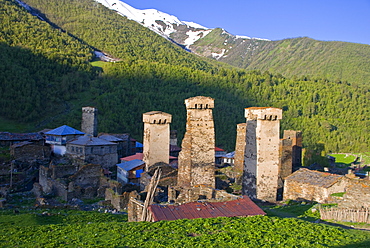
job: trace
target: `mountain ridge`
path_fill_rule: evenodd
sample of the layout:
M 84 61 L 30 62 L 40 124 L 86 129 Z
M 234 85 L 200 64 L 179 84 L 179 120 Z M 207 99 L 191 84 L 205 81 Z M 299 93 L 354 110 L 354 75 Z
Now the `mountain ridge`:
M 175 43 L 196 54 L 205 57 L 214 59 L 244 69 L 252 69 L 267 70 L 289 76 L 315 76 L 326 77 L 332 80 L 343 80 L 351 83 L 370 84 L 370 68 L 363 65 L 370 61 L 370 45 L 359 44 L 355 43 L 336 41 L 319 41 L 306 37 L 290 38 L 273 41 L 265 39 L 255 38 L 244 36 L 233 35 L 221 28 L 208 29 L 198 24 L 190 26 L 185 22 L 180 21 L 177 17 L 160 11 L 151 9 L 147 10 L 138 10 L 121 1 L 115 0 L 94 0 L 111 9 L 115 9 L 121 15 L 126 16 Z M 347 64 L 352 64 L 351 68 L 356 68 L 355 71 L 349 71 Z M 316 54 L 311 54 L 307 46 L 312 47 Z M 117 7 L 120 5 L 125 6 L 122 8 Z M 352 56 L 345 56 L 346 53 Z M 142 16 L 142 20 L 137 16 Z M 294 69 L 290 68 L 293 64 Z M 320 51 L 318 47 L 322 48 Z

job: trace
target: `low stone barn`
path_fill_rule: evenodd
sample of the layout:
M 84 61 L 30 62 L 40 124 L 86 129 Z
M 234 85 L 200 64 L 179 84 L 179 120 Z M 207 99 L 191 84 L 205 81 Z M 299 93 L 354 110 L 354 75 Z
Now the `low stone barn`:
M 344 192 L 348 184 L 348 180 L 345 176 L 311 170 L 304 168 L 295 172 L 286 178 L 284 186 L 284 200 L 289 200 L 287 199 L 296 200 L 315 201 L 321 203 L 326 203 L 328 199 L 331 194 L 340 192 Z
M 50 160 L 51 150 L 49 146 L 40 145 L 39 143 L 35 143 L 27 141 L 23 141 L 12 145 L 10 148 L 10 153 L 13 157 L 16 160 L 20 161 L 41 160 Z
M 361 208 L 361 207 L 370 209 L 370 180 L 366 179 L 359 179 L 353 178 L 355 179 L 350 179 L 350 182 L 346 189 L 346 191 L 343 197 L 342 201 L 339 202 L 338 206 L 342 208 Z
M 151 215 L 152 215 L 152 221 L 170 220 L 185 219 L 208 218 L 225 217 L 244 217 L 258 215 L 265 215 L 265 212 L 246 196 L 235 200 L 222 202 L 193 202 L 187 203 L 180 205 L 160 205 L 154 204 L 148 207 Z

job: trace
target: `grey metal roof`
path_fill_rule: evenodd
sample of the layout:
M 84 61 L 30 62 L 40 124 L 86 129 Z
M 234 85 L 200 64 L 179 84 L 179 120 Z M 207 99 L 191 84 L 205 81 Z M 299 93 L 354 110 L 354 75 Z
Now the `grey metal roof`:
M 4 132 L 0 132 L 0 140 L 7 141 L 7 140 L 11 141 L 34 140 L 42 140 L 43 138 L 43 136 L 38 133 L 16 133 Z
M 62 136 L 67 135 L 77 135 L 75 134 L 83 135 L 84 133 L 78 130 L 73 128 L 66 125 L 62 125 L 64 126 L 61 126 L 45 133 L 47 135 L 58 135 Z
M 105 140 L 98 137 L 94 137 L 90 135 L 84 135 L 86 136 L 82 136 L 67 143 L 69 143 L 70 144 L 88 146 L 94 146 L 111 145 L 117 145 L 116 143 L 110 142 Z
M 119 167 L 127 171 L 129 171 L 144 164 L 145 164 L 145 162 L 141 160 L 137 159 L 136 159 L 134 160 L 133 160 L 126 162 L 118 164 L 116 165 Z
M 98 137 L 107 141 L 114 142 L 119 142 L 124 140 L 122 139 L 121 139 L 115 136 L 108 134 L 105 134 L 101 135 Z
M 301 168 L 301 169 L 295 172 L 286 178 L 286 181 L 294 181 L 306 184 L 315 185 L 321 187 L 328 188 L 338 181 L 344 177 L 345 176 L 333 174 L 330 173 L 311 170 L 305 168 Z

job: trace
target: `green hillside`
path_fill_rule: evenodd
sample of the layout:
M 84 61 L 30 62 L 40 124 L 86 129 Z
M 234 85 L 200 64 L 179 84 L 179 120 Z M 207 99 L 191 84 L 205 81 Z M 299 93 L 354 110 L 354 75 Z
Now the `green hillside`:
M 336 152 L 356 152 L 367 151 L 370 144 L 370 121 L 368 117 L 370 110 L 370 95 L 369 88 L 365 86 L 356 86 L 338 81 L 332 81 L 318 77 L 295 77 L 287 78 L 279 74 L 239 69 L 191 54 L 138 24 L 120 16 L 91 0 L 26 0 L 25 2 L 41 11 L 50 21 L 68 33 L 51 27 L 25 11 L 12 0 L 0 0 L 1 26 L 1 52 L 2 60 L 7 62 L 0 65 L 2 69 L 0 84 L 0 121 L 4 120 L 27 124 L 29 130 L 39 130 L 65 124 L 79 128 L 81 117 L 81 107 L 91 105 L 99 108 L 99 132 L 130 132 L 134 138 L 141 140 L 143 127 L 142 114 L 148 111 L 160 110 L 174 115 L 171 129 L 178 130 L 181 138 L 185 130 L 186 115 L 184 99 L 199 95 L 209 96 L 215 99 L 214 117 L 215 121 L 217 145 L 230 150 L 234 149 L 236 124 L 244 121 L 244 108 L 254 106 L 266 106 L 279 107 L 283 109 L 282 129 L 303 130 L 304 146 L 309 149 Z M 121 60 L 115 63 L 90 64 L 94 48 Z
M 215 29 L 209 34 L 195 43 L 191 48 L 198 54 L 208 57 L 212 57 L 211 52 L 216 53 L 220 53 L 224 50 L 226 56 L 219 60 L 241 68 L 250 69 L 267 70 L 273 73 L 279 73 L 285 76 L 307 76 L 319 78 L 326 78 L 335 81 L 345 81 L 357 84 L 370 84 L 370 45 L 352 43 L 335 41 L 328 42 L 311 39 L 306 37 L 274 41 L 270 41 L 254 39 L 236 39 L 220 29 Z

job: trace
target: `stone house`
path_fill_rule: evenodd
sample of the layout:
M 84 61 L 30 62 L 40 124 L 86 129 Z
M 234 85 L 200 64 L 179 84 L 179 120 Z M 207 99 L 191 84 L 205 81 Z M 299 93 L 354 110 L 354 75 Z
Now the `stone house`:
M 64 125 L 47 132 L 45 132 L 46 138 L 46 139 L 45 143 L 50 144 L 52 148 L 52 150 L 55 154 L 64 155 L 66 152 L 66 144 L 70 141 L 84 135 L 84 133 L 80 131 L 66 125 Z
M 97 137 L 86 135 L 87 136 L 82 136 L 74 140 L 67 143 L 66 148 L 66 155 L 74 160 L 77 164 L 81 165 L 89 163 L 96 164 L 100 164 L 104 168 L 108 169 L 115 166 L 118 162 L 117 155 L 117 144 Z
M 98 137 L 107 141 L 112 142 L 117 144 L 117 151 L 118 159 L 124 157 L 132 155 L 132 146 L 130 134 L 107 134 L 103 133 L 105 134 L 99 134 Z
M 283 200 L 294 200 L 315 201 L 321 203 L 326 203 L 331 194 L 340 192 L 344 192 L 348 184 L 348 180 L 345 176 L 311 170 L 304 168 L 295 172 L 286 178 L 284 186 Z
M 41 160 L 45 160 L 43 159 L 50 160 L 51 150 L 49 146 L 40 145 L 39 143 L 35 143 L 28 141 L 24 141 L 19 143 L 13 144 L 10 148 L 10 153 L 13 157 L 16 160 L 20 161 Z

